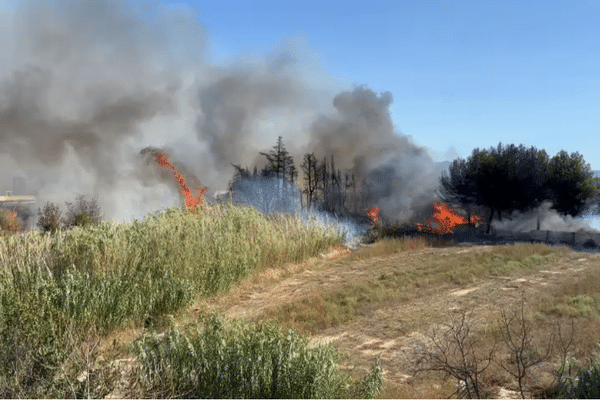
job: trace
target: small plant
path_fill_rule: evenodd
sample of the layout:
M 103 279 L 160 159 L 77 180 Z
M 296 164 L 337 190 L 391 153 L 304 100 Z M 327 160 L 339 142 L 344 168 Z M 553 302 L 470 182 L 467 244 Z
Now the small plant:
M 378 363 L 359 383 L 351 385 L 349 375 L 343 376 L 339 372 L 336 363 L 338 356 L 334 348 L 330 346 L 309 347 L 307 339 L 299 337 L 295 331 L 282 332 L 274 323 L 248 324 L 237 322 L 228 327 L 218 315 L 212 314 L 204 317 L 204 328 L 200 331 L 185 333 L 178 329 L 172 329 L 161 338 L 154 334 L 144 334 L 135 344 L 140 363 L 139 378 L 148 395 L 155 397 L 228 398 L 336 398 L 351 395 L 361 398 L 377 397 L 382 385 L 382 371 Z
M 482 382 L 481 377 L 483 373 L 490 365 L 493 359 L 495 351 L 495 346 L 488 352 L 479 353 L 476 349 L 478 342 L 472 330 L 474 322 L 468 317 L 466 312 L 462 311 L 459 317 L 452 320 L 450 324 L 444 325 L 442 329 L 434 329 L 430 338 L 433 343 L 433 349 L 423 349 L 417 364 L 417 371 L 439 371 L 445 373 L 446 377 L 453 377 L 458 381 L 457 390 L 452 394 L 464 398 L 482 398 L 489 397 Z
M 68 210 L 63 222 L 68 229 L 76 226 L 83 227 L 91 225 L 98 225 L 101 221 L 101 211 L 95 198 L 87 202 L 84 195 L 78 197 L 76 205 L 66 202 Z
M 533 344 L 533 333 L 531 324 L 526 320 L 524 310 L 525 299 L 522 298 L 519 310 L 509 315 L 503 310 L 501 311 L 500 330 L 504 344 L 508 349 L 511 355 L 508 362 L 497 361 L 498 365 L 516 379 L 518 384 L 520 394 L 523 399 L 525 398 L 525 386 L 524 381 L 530 368 L 548 359 L 551 354 L 553 337 L 551 336 L 543 352 L 540 352 Z
M 63 224 L 61 217 L 61 212 L 58 206 L 51 202 L 47 202 L 43 209 L 38 209 L 38 220 L 37 225 L 43 233 L 47 232 L 54 233 L 62 228 Z

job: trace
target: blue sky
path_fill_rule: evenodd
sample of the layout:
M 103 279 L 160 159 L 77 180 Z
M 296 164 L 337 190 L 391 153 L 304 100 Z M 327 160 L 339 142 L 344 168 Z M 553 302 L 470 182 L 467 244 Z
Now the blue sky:
M 498 2 L 372 1 L 231 1 L 180 1 L 173 3 L 193 9 L 208 32 L 211 63 L 219 64 L 243 54 L 267 54 L 288 38 L 299 38 L 316 54 L 322 67 L 341 86 L 365 85 L 378 92 L 389 91 L 393 94 L 392 117 L 398 130 L 411 136 L 416 144 L 428 147 L 435 161 L 449 160 L 455 156 L 468 157 L 473 149 L 512 143 L 546 149 L 551 156 L 562 150 L 581 153 L 594 170 L 600 170 L 600 148 L 597 139 L 600 135 L 600 1 L 504 1 Z

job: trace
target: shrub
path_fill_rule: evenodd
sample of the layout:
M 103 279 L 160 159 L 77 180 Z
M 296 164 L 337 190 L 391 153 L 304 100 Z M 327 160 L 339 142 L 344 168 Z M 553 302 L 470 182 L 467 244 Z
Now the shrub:
M 574 363 L 567 363 L 563 371 L 559 371 L 559 380 L 557 384 L 555 395 L 559 398 L 574 398 L 587 399 L 600 398 L 600 360 L 592 360 L 586 368 Z
M 4 209 L 0 209 L 0 232 L 8 232 L 13 233 L 17 232 L 22 229 L 22 225 L 21 221 L 17 217 L 17 215 L 15 211 Z
M 84 227 L 94 224 L 95 226 L 101 222 L 101 211 L 95 198 L 87 202 L 83 195 L 78 197 L 76 205 L 66 202 L 68 211 L 64 220 L 64 224 L 67 228 L 71 228 L 75 226 Z
M 61 229 L 63 223 L 61 219 L 61 212 L 58 206 L 53 203 L 47 202 L 43 209 L 38 209 L 38 221 L 36 225 L 40 228 L 43 233 L 48 232 L 53 233 Z
M 224 398 L 333 398 L 351 395 L 363 398 L 371 398 L 377 395 L 381 389 L 382 373 L 379 364 L 358 384 L 349 385 L 349 375 L 341 376 L 336 363 L 338 356 L 336 350 L 330 346 L 308 347 L 308 339 L 300 338 L 294 330 L 284 333 L 272 322 L 255 325 L 237 321 L 227 328 L 221 318 L 213 314 L 205 317 L 203 330 L 187 334 L 174 327 L 162 337 L 146 333 L 136 341 L 135 346 L 140 363 L 138 373 L 144 389 L 153 397 Z

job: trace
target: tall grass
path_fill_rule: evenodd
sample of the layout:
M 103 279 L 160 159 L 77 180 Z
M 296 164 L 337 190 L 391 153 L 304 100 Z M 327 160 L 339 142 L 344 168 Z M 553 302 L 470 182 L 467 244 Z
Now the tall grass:
M 349 397 L 372 398 L 379 393 L 382 385 L 382 373 L 378 365 L 359 383 L 350 384 L 350 377 L 339 373 L 337 365 L 338 355 L 332 346 L 309 347 L 307 339 L 299 337 L 295 331 L 282 332 L 274 323 L 263 323 L 256 325 L 237 322 L 226 328 L 221 318 L 214 314 L 206 317 L 203 330 L 197 330 L 186 334 L 178 329 L 172 329 L 162 337 L 145 333 L 135 344 L 140 364 L 138 375 L 147 396 L 159 397 L 216 398 L 330 398 Z
M 93 327 L 101 335 L 111 329 L 139 325 L 150 316 L 174 312 L 188 305 L 197 296 L 206 296 L 227 290 L 254 269 L 303 259 L 329 247 L 339 241 L 334 231 L 304 225 L 298 220 L 269 221 L 252 209 L 228 206 L 221 213 L 191 213 L 177 208 L 149 216 L 145 221 L 115 225 L 103 223 L 97 226 L 78 227 L 53 234 L 30 233 L 0 237 L 0 335 L 3 345 L 0 355 L 0 397 L 43 396 L 60 397 L 77 392 L 68 381 L 73 381 L 68 363 L 76 364 L 72 359 L 88 330 Z M 59 376 L 64 376 L 64 382 L 60 382 Z

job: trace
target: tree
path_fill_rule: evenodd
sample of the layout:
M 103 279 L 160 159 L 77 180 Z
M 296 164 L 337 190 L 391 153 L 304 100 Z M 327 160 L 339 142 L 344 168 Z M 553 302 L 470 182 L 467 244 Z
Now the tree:
M 277 143 L 269 153 L 259 153 L 267 158 L 269 165 L 262 171 L 264 176 L 275 175 L 280 184 L 279 191 L 279 197 L 283 197 L 287 198 L 289 194 L 288 192 L 294 181 L 297 176 L 297 172 L 295 167 L 293 158 L 285 148 L 283 143 L 282 136 L 279 136 Z
M 477 188 L 474 173 L 472 170 L 472 164 L 467 164 L 467 161 L 463 159 L 456 159 L 449 168 L 449 176 L 444 170 L 440 179 L 441 190 L 440 196 L 444 202 L 461 206 L 467 209 L 468 215 L 468 222 L 471 226 L 471 206 L 477 204 L 481 203 L 480 195 Z
M 470 157 L 466 160 L 459 159 L 455 160 L 449 169 L 449 175 L 444 174 L 440 179 L 440 193 L 444 201 L 465 206 L 470 214 L 470 205 L 476 205 L 489 207 L 490 213 L 488 224 L 488 233 L 495 213 L 497 212 L 499 221 L 502 219 L 502 212 L 525 211 L 538 207 L 544 199 L 548 197 L 547 191 L 548 171 L 548 156 L 544 150 L 539 151 L 534 147 L 527 149 L 522 144 L 518 147 L 512 144 L 503 148 L 501 143 L 497 147 L 486 150 L 475 149 Z
M 309 209 L 313 207 L 316 201 L 317 196 L 318 182 L 319 180 L 317 174 L 317 161 L 314 153 L 306 153 L 303 159 L 303 163 L 301 164 L 301 168 L 304 175 L 305 187 L 303 192 L 306 196 L 307 202 L 307 208 Z
M 582 156 L 578 152 L 573 153 L 569 156 L 567 152 L 563 150 L 551 159 L 549 163 L 548 170 L 547 192 L 549 197 L 553 202 L 553 208 L 560 213 L 575 216 L 579 215 L 590 200 L 597 196 L 597 187 L 589 164 L 586 164 Z

